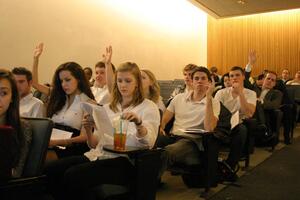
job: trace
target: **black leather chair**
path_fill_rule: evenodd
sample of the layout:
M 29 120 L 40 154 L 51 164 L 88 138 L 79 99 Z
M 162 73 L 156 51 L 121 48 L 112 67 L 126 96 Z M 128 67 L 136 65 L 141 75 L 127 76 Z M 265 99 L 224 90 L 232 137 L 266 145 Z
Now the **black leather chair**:
M 136 154 L 131 154 L 131 156 L 134 156 L 135 160 L 136 175 L 134 178 L 133 184 L 129 186 L 114 185 L 110 184 L 105 184 L 97 186 L 91 189 L 91 192 L 95 199 L 108 200 L 155 200 L 156 195 L 156 191 L 158 180 L 158 176 L 160 168 L 162 163 L 161 158 L 162 149 L 151 149 L 140 152 Z
M 29 121 L 33 129 L 33 135 L 32 142 L 28 157 L 26 162 L 24 168 L 23 174 L 21 178 L 12 179 L 5 183 L 0 186 L 0 194 L 1 200 L 8 199 L 22 199 L 20 198 L 40 199 L 40 195 L 42 195 L 43 187 L 43 183 L 45 183 L 45 176 L 42 175 L 47 150 L 52 130 L 53 124 L 51 120 L 46 118 L 23 118 Z

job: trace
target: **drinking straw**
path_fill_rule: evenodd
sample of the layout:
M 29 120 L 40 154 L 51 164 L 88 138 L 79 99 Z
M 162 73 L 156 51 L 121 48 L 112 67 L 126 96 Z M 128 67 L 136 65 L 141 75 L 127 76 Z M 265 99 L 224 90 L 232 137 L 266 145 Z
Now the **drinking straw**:
M 120 119 L 120 134 L 122 134 L 122 119 Z

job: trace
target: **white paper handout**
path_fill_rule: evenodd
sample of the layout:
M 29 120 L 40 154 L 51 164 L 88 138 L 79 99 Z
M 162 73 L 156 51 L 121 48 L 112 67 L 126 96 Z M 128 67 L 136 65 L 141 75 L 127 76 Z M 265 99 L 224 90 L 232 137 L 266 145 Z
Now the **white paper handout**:
M 239 124 L 239 111 L 235 111 L 237 112 L 233 113 L 230 121 L 231 123 L 231 129 L 232 129 Z
M 86 112 L 91 116 L 92 116 L 91 120 L 92 120 L 95 122 L 96 130 L 101 133 L 103 134 L 104 133 L 112 135 L 113 133 L 113 127 L 109 118 L 103 106 L 101 106 L 85 102 L 84 101 L 81 105 L 82 109 Z
M 71 137 L 73 133 L 74 132 L 70 132 L 54 128 L 52 129 L 51 140 L 63 140 L 71 138 Z

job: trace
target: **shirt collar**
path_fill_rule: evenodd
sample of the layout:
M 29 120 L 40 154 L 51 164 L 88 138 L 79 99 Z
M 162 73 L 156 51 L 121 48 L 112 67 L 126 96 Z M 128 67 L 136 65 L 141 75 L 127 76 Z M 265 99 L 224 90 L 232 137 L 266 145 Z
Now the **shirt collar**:
M 21 101 L 26 102 L 30 100 L 33 96 L 32 92 L 31 94 L 30 92 L 29 94 L 22 98 Z
M 188 101 L 195 103 L 202 104 L 206 104 L 206 100 L 205 96 L 199 101 L 192 101 L 192 96 L 194 92 L 195 91 L 189 91 L 191 92 L 187 92 L 185 95 L 185 100 Z

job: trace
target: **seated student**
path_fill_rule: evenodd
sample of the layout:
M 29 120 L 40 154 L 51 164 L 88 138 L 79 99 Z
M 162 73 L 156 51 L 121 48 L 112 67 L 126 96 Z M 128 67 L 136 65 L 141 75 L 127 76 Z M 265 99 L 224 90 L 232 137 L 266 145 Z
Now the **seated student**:
M 220 84 L 216 84 L 215 90 L 213 96 L 215 96 L 215 93 L 219 90 L 224 88 L 231 87 L 231 81 L 230 83 L 229 73 L 225 73 L 221 78 L 220 82 L 218 83 Z
M 3 69 L 0 69 L 0 126 L 11 126 L 14 130 L 13 134 L 14 140 L 12 146 L 5 147 L 7 152 L 10 148 L 11 154 L 6 156 L 12 156 L 9 158 L 0 158 L 6 160 L 1 161 L 1 176 L 7 178 L 12 177 L 17 178 L 22 176 L 23 169 L 25 164 L 31 143 L 32 139 L 32 131 L 31 127 L 29 123 L 20 119 L 19 108 L 19 97 L 16 84 L 13 77 L 12 73 Z M 3 175 L 2 172 L 9 170 L 10 174 Z M 3 169 L 2 167 L 12 167 L 12 169 Z M 4 166 L 2 164 L 4 163 L 8 163 L 8 165 Z M 5 148 L 2 145 L 0 148 Z M 7 159 L 11 159 L 10 161 Z
M 85 130 L 82 126 L 82 121 L 84 114 L 83 110 L 81 108 L 81 102 L 85 102 L 94 100 L 94 97 L 91 91 L 87 80 L 85 77 L 82 67 L 78 64 L 74 62 L 68 62 L 60 65 L 56 70 L 53 77 L 52 87 L 50 92 L 50 88 L 37 82 L 35 82 L 35 86 L 41 91 L 50 94 L 50 98 L 48 104 L 46 112 L 47 117 L 51 118 L 55 124 L 54 128 L 65 130 L 73 133 L 72 137 L 69 139 L 50 140 L 49 146 L 56 148 L 54 150 L 59 158 L 74 155 L 80 155 L 89 149 L 86 143 L 87 138 Z M 36 47 L 34 58 L 33 73 L 34 80 L 38 81 L 38 61 L 44 47 L 40 45 Z M 55 147 L 61 146 L 66 147 L 65 149 Z
M 93 86 L 95 81 L 92 76 L 93 76 L 93 72 L 91 68 L 89 67 L 85 67 L 83 70 L 86 78 L 88 81 L 90 86 L 92 87 Z
M 12 70 L 13 75 L 16 82 L 20 99 L 20 115 L 23 117 L 43 117 L 44 115 L 44 105 L 42 101 L 34 97 L 32 93 L 31 94 L 32 78 L 32 73 L 27 69 L 23 67 L 17 67 Z
M 282 72 L 281 76 L 281 80 L 285 83 L 287 83 L 290 79 L 289 75 L 290 77 L 290 73 L 288 69 L 283 69 Z
M 166 108 L 162 100 L 162 98 L 160 95 L 160 88 L 158 83 L 153 73 L 149 70 L 144 69 L 142 70 L 141 71 L 143 88 L 145 97 L 151 100 L 155 103 L 156 103 L 159 109 L 163 112 L 164 112 Z
M 268 71 L 263 79 L 262 87 L 256 87 L 255 90 L 257 94 L 258 100 L 261 104 L 263 109 L 263 112 L 257 112 L 258 116 L 256 117 L 261 121 L 259 122 L 264 124 L 268 127 L 269 133 L 271 136 L 276 130 L 277 132 L 276 127 L 275 121 L 277 121 L 273 119 L 274 113 L 272 112 L 276 109 L 279 109 L 282 101 L 282 98 L 283 94 L 279 90 L 273 89 L 276 84 L 277 75 L 275 72 L 269 71 Z M 276 144 L 279 141 L 275 141 Z
M 300 71 L 296 72 L 294 79 L 287 82 L 285 83 L 288 85 L 300 85 Z
M 191 75 L 192 85 L 193 90 L 188 93 L 182 93 L 175 96 L 170 103 L 163 115 L 160 128 L 161 128 L 161 134 L 166 136 L 161 136 L 157 139 L 162 141 L 158 141 L 159 146 L 165 148 L 165 160 L 161 173 L 166 169 L 173 166 L 175 164 L 193 165 L 201 163 L 200 151 L 204 151 L 201 139 L 196 142 L 193 140 L 187 139 L 182 137 L 183 133 L 180 129 L 185 129 L 193 127 L 199 127 L 208 132 L 210 132 L 214 130 L 217 124 L 218 118 L 220 111 L 220 103 L 211 96 L 214 90 L 214 81 L 212 81 L 209 70 L 204 67 L 196 67 Z M 164 131 L 166 124 L 175 116 L 175 120 L 171 132 L 174 137 L 169 137 Z
M 277 74 L 274 72 L 270 71 L 269 70 L 263 80 L 262 86 L 261 88 L 257 88 L 256 93 L 257 93 L 258 101 L 260 101 L 264 109 L 272 110 L 273 109 L 277 109 L 280 107 L 282 99 L 282 94 L 279 90 L 273 89 L 276 84 Z
M 102 184 L 115 184 L 126 185 L 130 184 L 133 179 L 135 169 L 132 161 L 125 156 L 120 154 L 113 154 L 102 150 L 102 144 L 112 144 L 112 135 L 103 132 L 104 138 L 92 133 L 93 122 L 89 121 L 87 115 L 83 122 L 88 137 L 88 141 L 91 151 L 84 154 L 83 156 L 71 157 L 59 160 L 49 164 L 46 173 L 50 182 L 50 189 L 54 197 L 73 199 L 89 199 L 90 188 Z M 116 72 L 115 78 L 116 80 L 113 85 L 112 94 L 112 99 L 110 103 L 103 106 L 106 111 L 111 122 L 117 117 L 121 116 L 129 121 L 126 139 L 126 145 L 142 147 L 153 147 L 157 136 L 160 118 L 157 106 L 151 101 L 143 97 L 142 80 L 140 71 L 137 65 L 131 62 L 127 62 L 120 65 Z
M 230 135 L 231 137 L 230 152 L 227 161 L 226 161 L 233 170 L 236 166 L 241 156 L 247 136 L 247 128 L 243 123 L 243 119 L 252 117 L 255 111 L 257 98 L 255 92 L 251 90 L 244 88 L 244 81 L 245 77 L 244 74 L 244 70 L 240 67 L 234 66 L 236 67 L 232 67 L 229 73 L 230 79 L 232 86 L 227 88 L 222 89 L 217 92 L 214 98 L 218 100 L 232 113 L 239 111 L 239 124 L 232 130 Z
M 182 88 L 182 86 L 175 88 L 170 97 L 170 99 L 171 99 L 177 95 L 178 94 L 183 93 L 187 93 L 191 91 L 192 91 L 192 81 L 190 76 L 193 71 L 197 66 L 198 65 L 193 64 L 189 64 L 185 66 L 183 70 L 183 73 L 185 85 Z
M 218 68 L 216 66 L 212 66 L 210 69 L 211 74 L 214 79 L 215 82 L 218 83 L 221 81 L 222 76 L 217 73 L 218 72 Z
M 290 135 L 291 137 L 294 128 L 295 114 L 295 109 L 296 111 L 295 105 L 293 102 L 293 101 L 289 95 L 287 90 L 286 85 L 281 79 L 278 79 L 274 88 L 275 89 L 279 90 L 283 94 L 282 99 L 280 110 L 283 112 L 283 129 L 284 139 L 284 143 L 288 145 L 291 144 Z
M 94 85 L 91 89 L 95 97 L 96 102 L 101 105 L 103 105 L 109 103 L 110 98 L 110 94 L 106 83 L 106 67 L 104 62 L 100 61 L 95 66 L 95 75 L 96 73 Z M 113 70 L 114 72 L 114 67 Z

